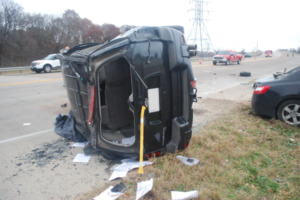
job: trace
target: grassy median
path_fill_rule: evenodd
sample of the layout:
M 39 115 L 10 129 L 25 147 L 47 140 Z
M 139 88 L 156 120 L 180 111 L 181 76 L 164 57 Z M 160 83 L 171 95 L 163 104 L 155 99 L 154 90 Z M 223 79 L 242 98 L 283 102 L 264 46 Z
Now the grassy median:
M 233 112 L 200 130 L 192 139 L 189 147 L 185 150 L 176 154 L 171 154 L 158 158 L 151 158 L 154 164 L 144 168 L 145 173 L 154 173 L 154 185 L 152 191 L 147 194 L 143 199 L 171 199 L 171 191 L 184 191 L 199 190 L 199 199 L 299 199 L 300 195 L 300 151 L 299 142 L 300 136 L 298 128 L 289 126 L 277 120 L 269 120 L 253 115 L 248 115 L 251 110 L 249 106 L 241 106 Z M 128 173 L 129 174 L 123 181 L 128 188 L 127 193 L 118 199 L 134 199 L 135 197 L 137 183 L 135 179 L 129 178 L 137 174 L 137 170 Z M 187 166 L 177 159 L 175 155 L 180 155 L 199 159 L 200 163 L 194 167 Z

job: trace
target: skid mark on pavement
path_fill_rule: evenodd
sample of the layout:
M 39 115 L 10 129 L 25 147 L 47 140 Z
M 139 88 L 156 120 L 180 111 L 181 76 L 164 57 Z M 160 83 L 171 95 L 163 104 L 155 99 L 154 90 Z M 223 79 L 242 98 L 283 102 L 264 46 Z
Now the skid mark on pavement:
M 0 86 L 6 86 L 15 85 L 24 84 L 33 83 L 44 82 L 53 81 L 62 80 L 62 78 L 57 78 L 59 79 L 52 79 L 38 80 L 34 81 L 20 82 L 14 83 L 0 84 Z

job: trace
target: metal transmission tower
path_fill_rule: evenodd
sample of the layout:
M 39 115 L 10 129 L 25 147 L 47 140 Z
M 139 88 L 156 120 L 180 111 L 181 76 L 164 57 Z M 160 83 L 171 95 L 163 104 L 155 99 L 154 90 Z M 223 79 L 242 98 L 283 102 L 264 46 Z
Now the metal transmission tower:
M 209 11 L 205 11 L 204 8 L 204 3 L 209 3 L 202 0 L 190 0 L 188 3 L 193 4 L 193 8 L 189 9 L 188 12 L 192 12 L 195 16 L 189 20 L 193 20 L 193 24 L 190 32 L 188 36 L 188 41 L 193 41 L 193 43 L 198 45 L 201 49 L 201 57 L 203 57 L 203 50 L 208 52 L 211 47 L 214 51 L 213 45 L 206 27 L 205 22 L 209 19 L 203 19 L 203 13 L 205 12 L 209 13 Z

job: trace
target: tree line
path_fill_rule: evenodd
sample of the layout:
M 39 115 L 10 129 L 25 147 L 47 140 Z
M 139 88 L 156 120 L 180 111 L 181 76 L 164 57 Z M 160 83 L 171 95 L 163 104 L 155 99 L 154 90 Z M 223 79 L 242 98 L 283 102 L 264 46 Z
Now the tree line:
M 131 28 L 135 26 L 124 25 L 119 28 L 112 24 L 107 24 L 99 25 L 95 24 L 90 20 L 86 18 L 82 18 L 73 10 L 66 10 L 61 17 L 44 14 L 33 14 L 24 12 L 23 7 L 12 0 L 0 0 L 0 67 L 25 66 L 29 65 L 34 60 L 41 59 L 49 54 L 58 53 L 63 48 L 67 46 L 71 47 L 81 43 L 92 42 L 104 42 L 113 38 L 119 35 L 121 31 L 127 28 Z

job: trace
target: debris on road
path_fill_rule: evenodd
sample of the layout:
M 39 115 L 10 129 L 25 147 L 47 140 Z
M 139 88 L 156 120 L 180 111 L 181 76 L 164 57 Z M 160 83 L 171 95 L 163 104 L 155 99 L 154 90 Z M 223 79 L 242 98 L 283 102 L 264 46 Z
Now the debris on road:
M 136 200 L 140 199 L 141 197 L 150 191 L 151 191 L 151 190 L 153 186 L 153 178 L 149 179 L 151 180 L 146 181 L 138 182 L 137 187 Z
M 249 85 L 251 83 L 241 83 L 241 85 Z
M 111 192 L 118 193 L 124 193 L 127 189 L 128 188 L 124 185 L 125 184 L 121 182 L 121 183 L 114 186 L 111 190 Z
M 71 110 L 70 111 L 68 116 L 66 115 L 63 116 L 60 114 L 56 117 L 56 121 L 54 125 L 55 125 L 54 131 L 59 135 L 69 140 L 71 140 L 75 142 L 86 142 L 87 140 L 86 138 L 75 129 L 75 125 L 74 116 Z
M 251 76 L 251 73 L 250 72 L 246 72 L 244 71 L 245 72 L 240 72 L 240 76 L 243 76 L 247 77 Z
M 196 164 L 200 161 L 198 159 L 186 157 L 177 155 L 176 158 L 177 158 L 183 162 L 185 164 L 189 166 L 197 165 Z
M 32 124 L 31 123 L 24 123 L 23 126 L 27 126 Z
M 199 194 L 198 195 L 198 191 L 194 190 L 196 191 L 183 192 L 175 191 L 171 191 L 172 200 L 185 200 L 189 199 L 198 198 Z
M 77 154 L 73 161 L 74 162 L 89 162 L 89 160 L 91 157 L 92 156 L 87 156 L 83 154 Z
M 79 147 L 83 148 L 91 142 L 78 142 L 74 144 L 73 143 L 72 147 Z
M 126 176 L 128 172 L 129 171 L 117 170 L 115 168 L 110 178 L 109 177 L 109 181 L 111 181 L 115 179 L 120 178 L 126 177 Z
M 124 194 L 119 192 L 114 192 L 110 191 L 113 189 L 113 186 L 110 186 L 109 188 L 104 191 L 99 195 L 93 198 L 93 200 L 114 200 L 121 196 L 122 195 Z
M 219 91 L 218 93 L 223 93 L 223 91 Z
M 63 107 L 61 108 L 67 107 L 67 103 L 64 104 L 60 106 Z

